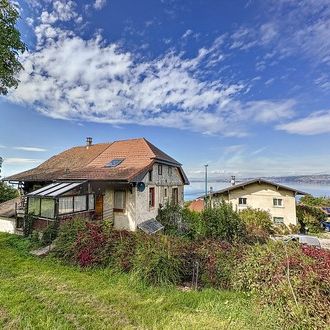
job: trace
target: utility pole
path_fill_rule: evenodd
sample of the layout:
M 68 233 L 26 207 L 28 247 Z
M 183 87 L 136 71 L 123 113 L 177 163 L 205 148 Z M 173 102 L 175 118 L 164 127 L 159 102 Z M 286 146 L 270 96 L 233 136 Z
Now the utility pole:
M 1 173 L 2 167 L 3 159 L 0 155 L 0 180 L 1 178 Z
M 205 198 L 207 198 L 208 192 L 208 177 L 207 172 L 208 164 L 204 165 L 205 167 Z

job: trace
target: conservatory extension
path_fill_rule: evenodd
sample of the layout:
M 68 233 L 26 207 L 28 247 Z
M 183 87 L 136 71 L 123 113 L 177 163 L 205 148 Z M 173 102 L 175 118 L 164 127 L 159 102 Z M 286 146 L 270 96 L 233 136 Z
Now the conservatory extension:
M 95 195 L 88 190 L 90 190 L 87 181 L 82 182 L 55 182 L 32 192 L 26 195 L 27 199 L 27 213 L 32 215 L 36 218 L 39 218 L 47 220 L 53 220 L 72 216 L 76 214 L 86 213 L 90 215 L 94 213 L 95 207 Z

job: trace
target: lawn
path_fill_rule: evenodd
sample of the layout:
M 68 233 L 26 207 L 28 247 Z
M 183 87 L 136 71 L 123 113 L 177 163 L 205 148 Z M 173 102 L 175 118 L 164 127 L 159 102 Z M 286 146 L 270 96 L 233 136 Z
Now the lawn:
M 125 274 L 115 274 L 108 270 L 81 270 L 72 266 L 63 265 L 55 259 L 49 257 L 41 259 L 27 255 L 27 241 L 17 236 L 0 233 L 0 329 L 7 329 L 257 329 L 277 329 L 278 314 L 271 307 L 262 309 L 255 303 L 255 299 L 244 294 L 206 289 L 198 292 L 194 291 L 185 292 L 174 288 L 155 288 L 144 285 L 133 277 Z

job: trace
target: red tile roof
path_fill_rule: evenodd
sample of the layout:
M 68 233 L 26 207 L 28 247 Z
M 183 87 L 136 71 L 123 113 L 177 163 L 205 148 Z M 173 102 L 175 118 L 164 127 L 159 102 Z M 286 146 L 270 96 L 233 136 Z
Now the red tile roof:
M 66 180 L 97 180 L 124 181 L 135 182 L 140 180 L 152 166 L 155 161 L 170 164 L 173 166 L 178 167 L 183 179 L 184 183 L 188 183 L 186 176 L 181 167 L 181 164 L 163 152 L 143 138 L 136 139 L 117 141 L 109 143 L 96 144 L 88 147 L 84 146 L 76 147 L 67 150 L 51 158 L 36 168 L 5 178 L 8 181 L 43 181 Z M 118 166 L 111 168 L 104 166 L 114 159 L 124 159 Z
M 204 200 L 202 199 L 196 199 L 198 200 L 193 200 L 189 205 L 188 207 L 191 211 L 200 212 L 204 210 Z

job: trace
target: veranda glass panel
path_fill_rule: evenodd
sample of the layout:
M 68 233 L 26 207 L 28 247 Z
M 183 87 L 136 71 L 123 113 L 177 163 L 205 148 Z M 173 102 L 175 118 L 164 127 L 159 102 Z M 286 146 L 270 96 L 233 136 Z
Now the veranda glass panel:
M 55 200 L 53 199 L 41 199 L 41 217 L 50 218 L 54 218 L 55 202 Z
M 74 196 L 74 212 L 85 211 L 87 210 L 87 196 L 85 195 L 81 196 Z
M 60 198 L 59 199 L 59 214 L 73 213 L 73 197 L 62 197 Z
M 28 200 L 28 213 L 34 214 L 35 215 L 39 215 L 40 213 L 40 198 L 33 197 L 29 197 Z
M 95 208 L 95 201 L 94 194 L 89 194 L 89 210 L 94 210 Z

